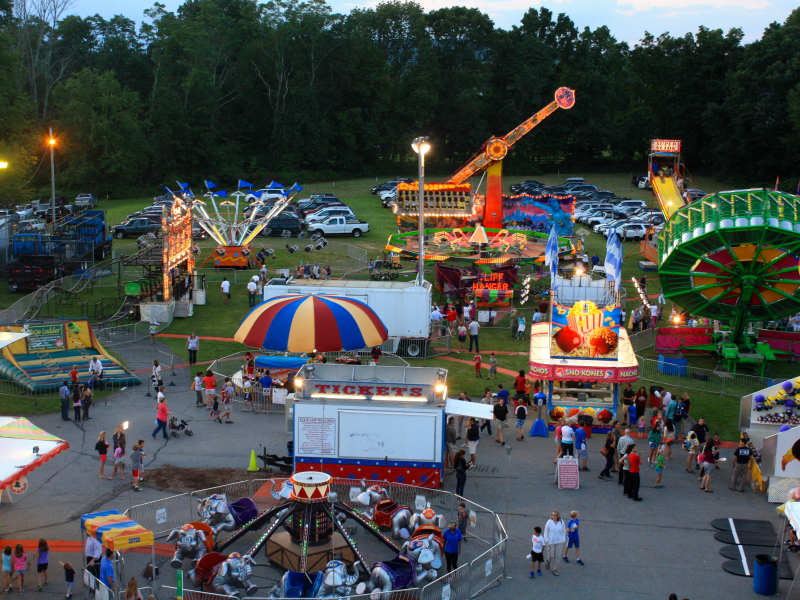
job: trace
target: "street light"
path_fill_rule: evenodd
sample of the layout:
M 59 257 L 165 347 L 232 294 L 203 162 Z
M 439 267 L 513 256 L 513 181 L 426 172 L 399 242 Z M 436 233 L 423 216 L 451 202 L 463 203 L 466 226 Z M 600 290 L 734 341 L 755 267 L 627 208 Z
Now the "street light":
M 0 169 L 5 169 L 8 167 L 9 163 L 4 161 L 0 161 Z
M 55 194 L 55 181 L 54 158 L 54 150 L 56 142 L 53 136 L 52 127 L 49 127 L 49 138 L 48 143 L 50 147 L 51 178 L 51 208 L 52 214 L 53 232 L 55 232 L 56 215 Z
M 418 155 L 418 185 L 419 189 L 418 202 L 418 247 L 419 252 L 418 261 L 418 271 L 417 284 L 421 286 L 424 281 L 424 232 L 425 228 L 424 219 L 424 157 L 430 146 L 427 141 L 428 137 L 416 137 L 412 143 L 412 148 Z

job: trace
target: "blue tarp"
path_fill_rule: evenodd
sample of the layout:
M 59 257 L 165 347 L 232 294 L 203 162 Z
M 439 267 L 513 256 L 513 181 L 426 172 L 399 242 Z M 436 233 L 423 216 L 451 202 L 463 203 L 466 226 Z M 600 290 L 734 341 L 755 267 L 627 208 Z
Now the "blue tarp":
M 255 358 L 255 366 L 258 368 L 264 368 L 278 370 L 290 370 L 299 369 L 306 364 L 309 359 L 304 357 L 294 357 L 266 356 L 262 355 Z

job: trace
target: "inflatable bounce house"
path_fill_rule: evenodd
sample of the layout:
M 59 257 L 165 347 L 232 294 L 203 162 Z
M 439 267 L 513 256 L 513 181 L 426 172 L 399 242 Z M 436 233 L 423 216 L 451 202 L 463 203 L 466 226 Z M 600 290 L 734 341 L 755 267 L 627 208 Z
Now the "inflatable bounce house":
M 5 347 L 0 362 L 0 380 L 11 381 L 32 392 L 45 392 L 58 390 L 64 380 L 68 380 L 73 365 L 78 365 L 81 382 L 86 379 L 89 362 L 94 358 L 100 359 L 103 369 L 103 380 L 123 385 L 135 385 L 141 383 L 140 379 L 110 356 L 96 338 L 88 319 L 46 324 L 4 326 L 1 330 L 15 332 L 29 332 L 30 336 Z

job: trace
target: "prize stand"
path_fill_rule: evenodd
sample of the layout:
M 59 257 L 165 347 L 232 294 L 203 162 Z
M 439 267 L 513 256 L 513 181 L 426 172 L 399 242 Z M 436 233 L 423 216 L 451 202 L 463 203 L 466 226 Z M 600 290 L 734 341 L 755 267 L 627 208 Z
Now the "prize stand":
M 104 555 L 106 548 L 113 551 L 114 583 L 117 590 L 123 590 L 127 585 L 127 579 L 125 575 L 125 563 L 121 554 L 130 549 L 150 546 L 151 555 L 147 570 L 150 574 L 154 583 L 158 572 L 155 560 L 155 545 L 153 533 L 116 510 L 96 513 L 84 514 L 81 518 L 81 547 L 85 548 L 87 536 L 92 537 L 101 543 Z M 103 583 L 91 572 L 84 565 L 82 569 L 83 575 L 82 580 L 87 589 L 87 595 L 92 596 L 98 600 L 114 600 L 116 592 Z
M 534 379 L 544 380 L 543 392 L 547 395 L 547 427 L 552 431 L 559 419 L 565 418 L 584 427 L 588 432 L 606 432 L 617 417 L 619 384 L 636 381 L 638 377 L 638 364 L 626 331 L 620 324 L 620 298 L 605 282 L 590 281 L 587 275 L 570 279 L 558 278 L 558 291 L 551 294 L 551 320 L 533 325 L 531 329 L 529 375 Z

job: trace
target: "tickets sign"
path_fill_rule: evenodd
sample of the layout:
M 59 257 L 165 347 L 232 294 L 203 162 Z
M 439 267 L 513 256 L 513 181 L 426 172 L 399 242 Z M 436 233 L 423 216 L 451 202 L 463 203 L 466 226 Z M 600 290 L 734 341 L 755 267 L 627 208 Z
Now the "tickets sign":
M 679 153 L 681 148 L 681 140 L 670 140 L 656 139 L 651 141 L 651 148 L 652 152 L 660 152 Z

